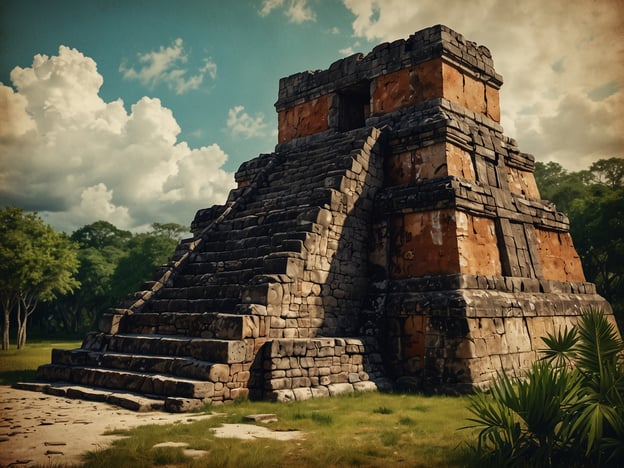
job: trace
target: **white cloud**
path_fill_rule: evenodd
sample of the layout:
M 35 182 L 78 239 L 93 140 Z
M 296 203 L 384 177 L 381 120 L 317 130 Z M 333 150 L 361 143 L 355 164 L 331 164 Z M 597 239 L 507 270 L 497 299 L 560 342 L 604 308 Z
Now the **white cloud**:
M 509 2 L 505 0 L 476 0 L 462 6 L 451 0 L 441 0 L 434 2 L 415 2 L 403 0 L 343 0 L 344 5 L 355 15 L 352 25 L 355 36 L 376 42 L 406 37 L 418 30 L 441 23 L 463 34 L 465 38 L 483 44 L 491 50 L 497 70 L 506 81 L 501 91 L 502 122 L 508 135 L 517 138 L 522 151 L 536 151 L 535 156 L 542 161 L 556 160 L 571 170 L 584 169 L 591 161 L 601 158 L 624 155 L 620 134 L 615 129 L 624 127 L 624 107 L 612 104 L 623 100 L 624 89 L 624 30 L 621 26 L 622 0 L 607 0 L 600 2 L 526 0 L 522 2 Z M 590 96 L 596 100 L 597 91 L 603 91 L 602 100 L 592 103 Z
M 353 45 L 339 50 L 339 53 L 344 56 L 350 56 L 356 53 L 356 49 L 355 48 L 360 46 L 360 42 L 355 42 Z
M 262 7 L 259 11 L 260 16 L 266 16 L 276 9 L 284 7 L 284 14 L 286 15 L 290 22 L 298 24 L 308 21 L 315 21 L 317 16 L 308 4 L 308 0 L 262 0 Z
M 262 7 L 259 11 L 259 14 L 264 17 L 265 16 L 269 15 L 274 9 L 282 7 L 284 0 L 263 0 L 262 3 Z
M 184 49 L 182 39 L 178 37 L 170 47 L 161 46 L 159 50 L 137 55 L 142 66 L 137 70 L 133 67 L 128 67 L 123 63 L 119 69 L 125 79 L 138 81 L 147 86 L 154 87 L 162 83 L 166 85 L 177 94 L 182 94 L 191 90 L 199 89 L 206 75 L 215 80 L 218 66 L 209 58 L 203 58 L 204 65 L 197 70 L 197 74 L 188 76 L 189 70 L 184 67 L 189 58 Z
M 22 136 L 23 134 L 36 129 L 36 125 L 31 116 L 26 111 L 27 102 L 23 96 L 15 93 L 11 87 L 4 86 L 0 82 L 0 141 L 13 135 L 18 136 Z
M 344 56 L 349 56 L 354 54 L 355 52 L 353 47 L 351 46 L 341 49 L 339 49 L 339 53 Z
M 267 125 L 264 121 L 264 115 L 261 113 L 256 114 L 255 117 L 250 116 L 248 113 L 244 112 L 244 106 L 238 105 L 228 111 L 227 127 L 233 136 L 242 136 L 246 139 L 259 136 L 265 136 L 266 132 L 265 131 Z
M 38 211 L 55 227 L 69 232 L 85 224 L 103 219 L 125 229 L 135 229 L 156 221 L 188 224 L 197 209 L 223 202 L 234 183 L 232 174 L 221 169 L 228 156 L 216 144 L 199 148 L 190 148 L 187 143 L 178 139 L 181 130 L 170 109 L 165 108 L 158 99 L 142 98 L 127 112 L 121 100 L 106 102 L 98 95 L 103 81 L 94 61 L 76 50 L 61 45 L 57 56 L 36 55 L 32 67 L 14 69 L 10 75 L 15 89 L 0 83 L 0 113 L 11 125 L 0 125 L 0 199 L 3 203 Z

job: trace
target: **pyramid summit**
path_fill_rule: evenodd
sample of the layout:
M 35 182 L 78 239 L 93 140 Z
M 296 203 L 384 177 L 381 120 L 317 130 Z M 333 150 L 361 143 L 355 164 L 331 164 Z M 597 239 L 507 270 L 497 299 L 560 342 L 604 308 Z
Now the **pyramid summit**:
M 499 90 L 504 80 L 495 72 L 490 51 L 440 24 L 417 32 L 405 40 L 381 44 L 365 55 L 358 54 L 337 61 L 324 70 L 301 72 L 280 80 L 278 99 L 278 143 L 274 151 L 243 163 L 234 176 L 239 187 L 231 191 L 225 204 L 199 210 L 191 224 L 193 237 L 180 243 L 169 263 L 160 269 L 152 281 L 102 318 L 99 329 L 88 334 L 79 350 L 54 350 L 51 363 L 38 368 L 38 383 L 23 385 L 63 395 L 104 400 L 135 409 L 188 410 L 207 402 L 217 404 L 244 397 L 290 401 L 357 391 L 395 388 L 439 392 L 463 392 L 487 386 L 499 371 L 522 371 L 537 359 L 543 336 L 573 322 L 589 306 L 602 308 L 613 322 L 611 307 L 585 279 L 580 259 L 573 245 L 566 216 L 540 197 L 534 176 L 534 157 L 520 151 L 515 140 L 505 136 L 500 125 Z

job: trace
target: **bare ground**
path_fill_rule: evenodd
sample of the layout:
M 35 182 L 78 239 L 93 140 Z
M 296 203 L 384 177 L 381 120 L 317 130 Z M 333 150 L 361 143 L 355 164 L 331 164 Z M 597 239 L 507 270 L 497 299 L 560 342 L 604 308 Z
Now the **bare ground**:
M 0 386 L 0 467 L 65 464 L 80 464 L 84 452 L 107 448 L 120 436 L 103 434 L 116 429 L 127 429 L 149 424 L 161 424 L 184 423 L 215 416 L 203 414 L 177 414 L 158 412 L 140 413 L 124 409 L 105 403 L 77 400 L 40 393 Z M 301 434 L 272 432 L 265 428 L 253 425 L 237 424 L 235 425 L 223 425 L 222 429 L 215 430 L 217 437 L 252 438 L 294 438 Z

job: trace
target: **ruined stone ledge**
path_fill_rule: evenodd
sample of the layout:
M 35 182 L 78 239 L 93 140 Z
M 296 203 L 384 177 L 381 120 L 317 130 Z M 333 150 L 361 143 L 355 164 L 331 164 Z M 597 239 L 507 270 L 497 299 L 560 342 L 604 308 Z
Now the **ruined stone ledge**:
M 378 192 L 376 208 L 378 217 L 392 215 L 398 213 L 409 213 L 454 208 L 471 214 L 488 218 L 504 218 L 531 224 L 542 229 L 564 232 L 569 231 L 569 221 L 566 215 L 556 211 L 551 203 L 527 198 L 522 195 L 504 191 L 495 187 L 485 186 L 478 182 L 451 176 L 440 177 L 440 178 L 423 180 L 416 183 L 409 183 L 385 188 Z
M 175 335 L 182 335 L 191 337 L 212 338 L 235 340 L 242 340 L 246 338 L 255 338 L 259 337 L 260 318 L 249 315 L 211 313 L 180 313 L 167 312 L 163 313 L 139 313 L 125 316 L 122 321 L 121 331 L 125 333 L 145 333 Z
M 362 144 L 371 133 L 375 136 L 380 130 L 371 128 L 369 126 L 342 132 L 336 131 L 335 129 L 331 129 L 321 132 L 296 138 L 277 144 L 274 152 L 287 154 L 292 152 L 297 153 L 305 152 L 306 157 L 311 152 L 319 150 L 325 153 L 329 151 L 334 153 L 347 151 L 349 148 L 354 149 L 361 148 Z
M 457 289 L 453 290 L 427 291 L 406 293 L 388 294 L 386 306 L 386 312 L 389 317 L 396 317 L 414 315 L 426 315 L 431 318 L 436 317 L 445 320 L 452 318 L 471 317 L 527 317 L 538 316 L 578 316 L 587 308 L 592 307 L 603 309 L 606 313 L 611 314 L 611 307 L 602 297 L 596 294 L 587 294 L 567 292 L 552 292 L 548 293 L 519 291 L 503 291 L 480 289 Z
M 442 56 L 446 60 L 472 76 L 483 81 L 497 89 L 502 85 L 502 77 L 495 72 L 490 52 L 484 47 L 467 40 L 460 34 L 443 25 L 438 25 L 417 32 L 405 40 L 398 40 L 391 43 L 384 43 L 377 46 L 367 55 L 356 54 L 334 62 L 327 70 L 308 71 L 291 75 L 280 80 L 278 100 L 275 105 L 278 112 L 288 107 L 361 82 Z
M 396 138 L 404 138 L 409 137 L 422 140 L 426 137 L 427 131 L 436 128 L 449 127 L 465 135 L 472 141 L 473 135 L 478 134 L 478 130 L 485 132 L 493 139 L 499 139 L 503 142 L 503 127 L 495 121 L 483 115 L 473 112 L 462 106 L 443 98 L 434 98 L 408 106 L 383 115 L 369 117 L 366 121 L 366 126 L 381 128 L 388 126 L 391 132 L 396 132 Z M 512 146 L 507 141 L 504 147 Z M 393 142 L 393 136 L 389 140 Z
M 569 294 L 587 294 L 592 295 L 596 294 L 596 288 L 593 283 L 585 282 L 569 282 L 530 278 L 498 276 L 454 274 L 453 275 L 428 276 L 413 278 L 409 278 L 389 281 L 387 285 L 387 294 L 404 293 L 468 289 L 491 290 L 505 292 L 560 293 Z
M 390 130 L 389 141 L 394 153 L 414 150 L 430 144 L 448 141 L 467 151 L 477 151 L 478 147 L 490 150 L 503 157 L 507 166 L 527 172 L 534 172 L 535 160 L 533 155 L 520 152 L 514 139 L 504 136 L 502 125 L 478 113 L 473 112 L 460 105 L 442 98 L 436 98 L 380 116 L 367 118 L 366 125 L 380 127 L 387 126 Z

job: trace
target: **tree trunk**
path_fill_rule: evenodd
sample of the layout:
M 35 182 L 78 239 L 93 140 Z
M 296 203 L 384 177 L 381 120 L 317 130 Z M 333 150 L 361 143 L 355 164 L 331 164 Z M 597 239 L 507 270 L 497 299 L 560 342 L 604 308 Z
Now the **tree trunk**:
M 19 349 L 23 349 L 26 343 L 26 331 L 27 327 L 28 315 L 24 315 L 24 316 L 23 320 L 18 329 L 17 344 L 17 348 Z
M 8 299 L 3 300 L 4 322 L 2 343 L 2 350 L 8 350 L 10 345 L 9 335 L 10 327 L 10 314 L 12 307 L 12 302 Z
M 11 343 L 10 339 L 11 321 L 11 313 L 16 302 L 14 297 L 10 297 L 9 295 L 2 296 L 2 306 L 4 314 L 4 326 L 2 329 L 2 349 L 8 349 Z
M 20 336 L 22 328 L 22 303 L 21 299 L 20 299 L 17 304 L 16 314 L 17 320 L 17 328 L 18 326 L 17 335 L 17 339 L 16 341 L 17 349 L 21 349 L 20 342 Z
M 18 327 L 17 348 L 21 349 L 25 347 L 27 336 L 27 325 L 29 316 L 32 315 L 38 302 L 27 295 L 21 298 L 18 307 Z

